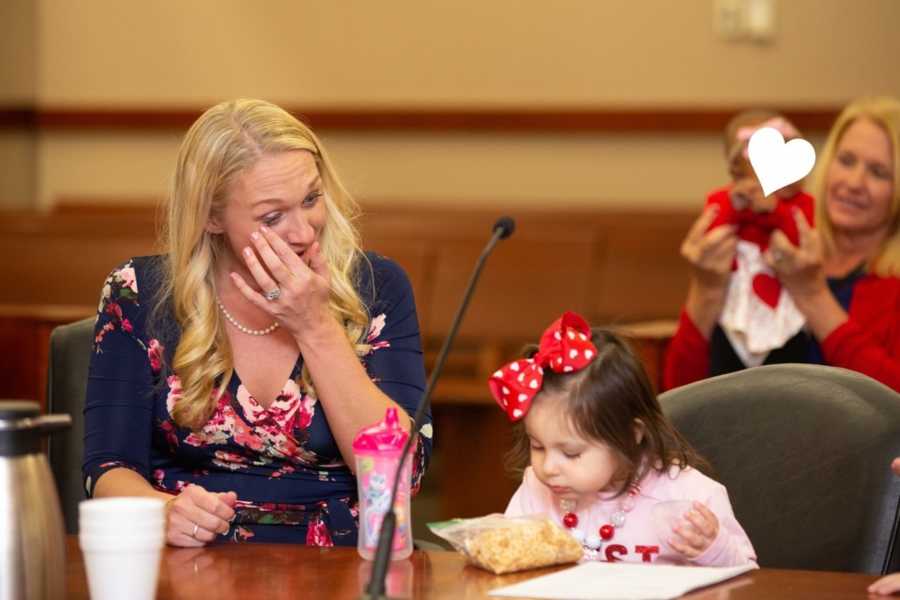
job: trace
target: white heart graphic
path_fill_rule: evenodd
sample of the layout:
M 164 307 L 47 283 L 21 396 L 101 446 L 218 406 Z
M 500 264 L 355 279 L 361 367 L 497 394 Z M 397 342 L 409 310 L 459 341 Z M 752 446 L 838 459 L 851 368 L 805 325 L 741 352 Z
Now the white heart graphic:
M 805 177 L 812 169 L 815 163 L 815 151 L 811 144 L 805 140 L 798 138 L 785 143 L 782 134 L 774 128 L 764 127 L 754 132 L 748 143 L 748 153 L 750 162 L 766 196 Z

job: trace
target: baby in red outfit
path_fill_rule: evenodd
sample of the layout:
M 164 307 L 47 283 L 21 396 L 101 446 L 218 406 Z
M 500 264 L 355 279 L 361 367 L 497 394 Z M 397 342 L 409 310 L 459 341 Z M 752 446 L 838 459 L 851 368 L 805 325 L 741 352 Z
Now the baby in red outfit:
M 797 210 L 812 224 L 814 199 L 802 190 L 802 181 L 790 184 L 765 197 L 749 160 L 747 143 L 754 132 L 767 126 L 779 130 L 786 142 L 801 135 L 787 119 L 773 112 L 753 110 L 743 112 L 732 118 L 725 130 L 725 150 L 732 182 L 711 192 L 705 204 L 718 206 L 718 214 L 709 229 L 728 224 L 736 225 L 739 239 L 728 296 L 719 322 L 736 353 L 747 366 L 756 366 L 762 363 L 770 351 L 782 346 L 804 326 L 804 319 L 763 258 L 772 232 L 777 229 L 783 231 L 792 243 L 799 244 L 795 216 Z

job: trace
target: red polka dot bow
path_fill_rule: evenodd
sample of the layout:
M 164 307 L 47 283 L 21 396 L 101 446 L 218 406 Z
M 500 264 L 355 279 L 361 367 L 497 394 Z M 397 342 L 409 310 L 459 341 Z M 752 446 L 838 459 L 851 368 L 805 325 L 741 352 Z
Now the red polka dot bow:
M 597 354 L 597 349 L 590 340 L 591 333 L 589 324 L 583 317 L 573 312 L 566 312 L 545 330 L 541 338 L 538 352 L 532 358 L 513 361 L 496 371 L 489 379 L 488 384 L 492 394 L 512 422 L 525 417 L 534 397 L 542 387 L 545 366 L 558 373 L 566 373 L 580 370 L 590 363 Z

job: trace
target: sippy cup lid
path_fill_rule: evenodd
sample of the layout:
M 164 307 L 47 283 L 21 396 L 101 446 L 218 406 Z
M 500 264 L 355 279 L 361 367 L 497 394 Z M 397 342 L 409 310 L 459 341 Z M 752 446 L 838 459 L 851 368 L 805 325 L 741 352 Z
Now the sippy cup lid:
M 397 410 L 394 406 L 386 410 L 384 419 L 359 431 L 353 441 L 353 451 L 358 452 L 401 452 L 409 434 L 399 425 Z

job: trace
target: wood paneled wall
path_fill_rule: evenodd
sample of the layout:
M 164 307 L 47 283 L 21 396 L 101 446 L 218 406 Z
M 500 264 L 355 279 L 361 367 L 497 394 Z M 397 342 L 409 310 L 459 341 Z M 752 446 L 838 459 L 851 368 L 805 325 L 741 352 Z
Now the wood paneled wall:
M 536 341 L 544 328 L 564 310 L 577 310 L 596 325 L 615 325 L 631 340 L 654 381 L 658 381 L 660 360 L 686 290 L 687 268 L 678 255 L 680 241 L 694 216 L 688 213 L 480 210 L 456 210 L 452 208 L 399 208 L 369 204 L 360 225 L 366 246 L 394 259 L 405 268 L 414 287 L 429 369 L 445 336 L 474 265 L 498 216 L 504 212 L 517 218 L 514 236 L 500 243 L 487 264 L 434 397 L 437 516 L 477 515 L 503 508 L 516 483 L 504 474 L 502 459 L 510 441 L 508 424 L 487 393 L 486 379 L 502 362 L 516 357 L 524 344 Z M 53 326 L 94 314 L 104 278 L 113 267 L 132 256 L 157 252 L 155 210 L 147 208 L 96 209 L 70 206 L 54 213 L 0 213 L 0 253 L 10 258 L 0 264 L 0 343 L 6 350 L 0 372 L 0 397 L 27 397 L 43 400 L 46 377 L 47 342 Z M 479 469 L 453 459 L 459 447 L 478 459 Z

